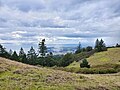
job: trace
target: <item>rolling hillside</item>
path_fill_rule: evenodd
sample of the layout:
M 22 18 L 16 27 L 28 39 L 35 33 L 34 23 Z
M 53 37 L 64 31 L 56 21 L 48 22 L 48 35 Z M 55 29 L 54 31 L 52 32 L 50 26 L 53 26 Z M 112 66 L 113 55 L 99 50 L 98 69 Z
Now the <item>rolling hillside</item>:
M 97 75 L 99 74 L 94 75 L 80 74 L 71 73 L 63 71 L 50 69 L 46 68 L 38 67 L 24 64 L 17 62 L 2 58 L 0 58 L 0 90 L 119 90 L 120 88 L 120 73 L 115 74 Z
M 119 64 L 120 66 L 120 48 L 109 48 L 108 51 L 100 52 L 94 54 L 88 58 L 87 59 L 89 63 L 91 66 L 92 67 L 101 66 L 105 65 L 104 66 L 112 65 L 111 64 L 113 65 L 114 64 Z M 70 68 L 73 67 L 77 68 L 80 67 L 80 62 L 74 62 L 68 66 L 66 67 Z

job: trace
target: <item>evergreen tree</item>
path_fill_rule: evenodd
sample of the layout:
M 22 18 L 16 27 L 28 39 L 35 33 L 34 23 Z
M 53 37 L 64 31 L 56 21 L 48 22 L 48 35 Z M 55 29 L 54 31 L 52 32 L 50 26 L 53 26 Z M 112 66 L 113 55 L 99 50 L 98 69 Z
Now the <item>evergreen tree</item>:
M 120 47 L 120 46 L 117 42 L 116 47 Z
M 13 52 L 10 48 L 9 53 L 12 57 Z
M 9 57 L 11 56 L 9 54 L 1 44 L 0 45 L 0 57 L 10 58 Z
M 99 51 L 100 45 L 99 47 L 99 43 L 100 43 L 98 39 L 97 39 L 95 43 L 95 47 L 96 51 Z
M 85 67 L 90 68 L 90 64 L 89 66 L 87 59 L 83 59 L 82 62 L 81 64 L 80 62 L 80 67 L 83 68 Z
M 45 56 L 47 52 L 47 48 L 45 44 L 45 39 L 42 39 L 42 42 L 39 43 L 39 52 L 42 57 L 44 57 Z
M 101 38 L 100 42 L 97 38 L 95 45 L 95 49 L 97 52 L 106 51 L 107 49 L 107 48 L 103 40 Z
M 31 64 L 35 65 L 36 63 L 37 55 L 33 47 L 31 47 L 30 50 L 29 50 L 27 55 L 28 63 Z
M 81 48 L 81 44 L 80 41 L 76 51 L 75 52 L 76 54 L 81 53 L 82 49 Z
M 16 52 L 15 50 L 11 56 L 11 59 L 14 60 L 19 61 L 19 58 L 17 53 Z
M 21 48 L 19 54 L 19 61 L 25 63 L 27 63 L 27 60 L 26 55 L 22 47 Z
M 47 57 L 49 57 L 53 58 L 53 53 L 51 51 L 48 55 L 47 53 Z

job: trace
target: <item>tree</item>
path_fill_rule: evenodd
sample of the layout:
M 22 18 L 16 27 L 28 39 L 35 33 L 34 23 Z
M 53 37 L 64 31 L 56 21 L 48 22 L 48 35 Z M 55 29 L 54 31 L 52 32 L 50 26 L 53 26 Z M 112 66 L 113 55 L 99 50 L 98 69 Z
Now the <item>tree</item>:
M 47 53 L 47 57 L 49 57 L 53 58 L 53 53 L 51 51 L 48 55 Z
M 95 47 L 96 51 L 100 51 L 100 50 L 99 47 L 100 49 L 99 43 L 100 43 L 98 39 L 97 39 L 95 43 Z
M 81 64 L 80 62 L 80 67 L 83 68 L 85 67 L 90 68 L 90 64 L 89 66 L 87 59 L 83 59 L 82 62 Z
M 31 64 L 35 65 L 36 63 L 37 55 L 34 48 L 32 47 L 31 46 L 30 50 L 29 50 L 27 55 L 28 63 Z
M 120 47 L 120 46 L 117 42 L 116 47 Z
M 25 63 L 27 63 L 27 60 L 26 55 L 22 47 L 21 48 L 19 52 L 19 61 Z
M 95 49 L 97 52 L 106 51 L 107 51 L 107 48 L 103 40 L 101 38 L 100 42 L 97 38 L 95 45 Z
M 13 52 L 10 48 L 9 53 L 12 57 Z
M 11 59 L 14 60 L 19 61 L 19 57 L 17 53 L 16 52 L 15 50 L 11 56 Z
M 75 52 L 76 54 L 81 53 L 82 49 L 81 51 L 81 44 L 80 41 L 76 51 Z
M 42 57 L 44 57 L 45 56 L 47 52 L 47 48 L 45 44 L 45 39 L 42 39 L 42 42 L 39 43 L 39 52 Z
M 92 47 L 91 46 L 87 46 L 89 47 L 86 47 L 86 50 L 87 52 L 92 51 Z
M 0 45 L 0 56 L 2 57 L 9 58 L 11 56 L 9 54 L 1 44 Z

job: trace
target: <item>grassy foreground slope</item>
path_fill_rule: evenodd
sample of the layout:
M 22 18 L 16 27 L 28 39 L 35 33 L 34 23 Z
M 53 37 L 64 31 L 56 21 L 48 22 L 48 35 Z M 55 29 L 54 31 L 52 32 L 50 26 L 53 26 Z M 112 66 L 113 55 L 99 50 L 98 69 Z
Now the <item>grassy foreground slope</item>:
M 99 66 L 97 67 L 102 66 L 107 66 L 109 67 L 107 68 L 112 67 L 107 65 L 116 64 L 120 64 L 120 48 L 109 48 L 108 51 L 100 52 L 96 53 L 88 58 L 87 59 L 89 63 L 91 66 L 92 67 L 94 67 Z M 74 62 L 68 66 L 66 67 L 70 68 L 72 67 L 79 68 L 80 66 L 80 62 Z
M 70 73 L 68 72 L 56 70 L 44 68 L 28 65 L 17 62 L 2 58 L 0 58 L 0 90 L 120 90 L 120 73 L 115 74 L 97 75 L 90 75 Z

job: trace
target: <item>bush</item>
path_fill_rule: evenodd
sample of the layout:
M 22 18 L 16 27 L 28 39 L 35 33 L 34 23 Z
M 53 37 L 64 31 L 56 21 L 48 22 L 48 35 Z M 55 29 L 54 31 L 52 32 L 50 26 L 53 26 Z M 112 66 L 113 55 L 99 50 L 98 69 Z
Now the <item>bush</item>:
M 76 73 L 90 74 L 104 74 L 117 73 L 118 71 L 117 70 L 113 68 L 105 69 L 92 68 L 87 69 L 89 68 L 85 68 L 81 69 L 78 69 L 80 70 Z
M 89 66 L 87 59 L 83 59 L 82 62 L 81 64 L 80 62 L 80 67 L 83 68 L 85 67 L 90 68 L 90 64 Z

